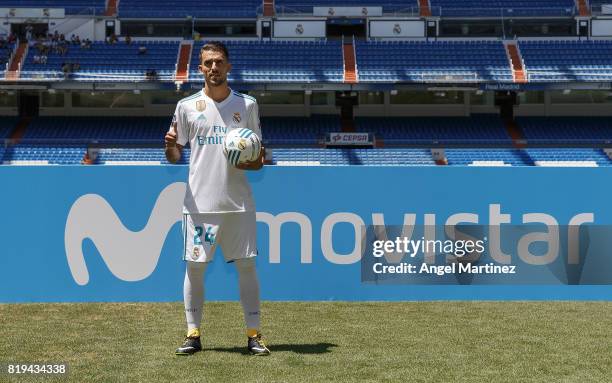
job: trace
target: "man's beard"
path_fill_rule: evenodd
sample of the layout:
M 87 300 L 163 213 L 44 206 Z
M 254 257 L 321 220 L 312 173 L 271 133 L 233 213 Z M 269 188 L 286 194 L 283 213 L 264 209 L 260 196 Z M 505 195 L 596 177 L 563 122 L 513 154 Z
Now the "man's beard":
M 227 79 L 227 77 L 221 77 L 219 76 L 215 79 L 214 80 L 212 76 L 208 79 L 208 84 L 211 86 L 220 86 L 226 83 Z

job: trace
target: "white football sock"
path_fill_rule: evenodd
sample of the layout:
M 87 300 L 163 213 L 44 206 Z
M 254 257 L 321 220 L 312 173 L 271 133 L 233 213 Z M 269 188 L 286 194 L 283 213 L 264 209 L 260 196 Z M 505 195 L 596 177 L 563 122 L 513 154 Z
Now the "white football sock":
M 250 258 L 246 259 L 239 259 L 234 262 L 239 275 L 240 300 L 242 305 L 247 329 L 255 329 L 259 330 L 260 326 L 260 305 L 259 284 L 257 276 L 254 258 Z
M 184 304 L 188 331 L 200 327 L 203 313 L 204 293 L 204 287 L 203 276 L 208 264 L 204 262 L 196 262 L 186 261 L 186 270 L 184 282 L 184 288 L 183 292 L 184 296 Z

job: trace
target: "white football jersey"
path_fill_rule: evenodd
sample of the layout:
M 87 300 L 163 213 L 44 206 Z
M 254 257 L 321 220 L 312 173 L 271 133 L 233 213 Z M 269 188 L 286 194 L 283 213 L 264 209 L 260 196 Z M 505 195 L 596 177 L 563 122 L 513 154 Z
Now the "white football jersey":
M 207 213 L 242 212 L 255 210 L 251 189 L 243 170 L 233 167 L 224 155 L 223 148 L 224 139 L 229 130 L 244 128 L 252 129 L 261 139 L 258 105 L 254 98 L 231 90 L 229 96 L 221 102 L 216 102 L 204 94 L 204 90 L 183 99 L 177 105 L 174 118 L 177 124 L 178 144 L 185 146 L 189 141 L 191 149 L 189 164 L 189 179 L 184 200 L 183 212 L 188 214 Z

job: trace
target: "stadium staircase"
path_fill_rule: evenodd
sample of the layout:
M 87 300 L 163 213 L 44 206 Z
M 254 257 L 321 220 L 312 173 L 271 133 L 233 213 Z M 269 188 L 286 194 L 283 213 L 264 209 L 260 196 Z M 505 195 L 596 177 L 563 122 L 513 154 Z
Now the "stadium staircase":
M 588 3 L 587 0 L 575 0 L 579 13 L 579 15 L 583 17 L 587 17 L 591 15 L 590 8 Z
M 193 41 L 189 40 L 190 41 L 183 41 L 179 47 L 178 57 L 177 62 L 177 67 L 175 77 L 176 82 L 182 82 L 187 80 L 189 76 L 189 69 L 193 46 Z
M 514 80 L 515 83 L 526 83 L 527 79 L 526 72 L 524 68 L 523 62 L 518 46 L 515 42 L 507 42 L 505 45 L 510 62 L 512 68 Z
M 356 59 L 354 43 L 351 41 L 343 43 L 344 75 L 344 83 L 354 84 L 358 82 L 357 78 Z
M 106 5 L 105 16 L 116 16 L 119 4 L 119 0 L 107 0 Z
M 28 46 L 27 42 L 21 42 L 16 50 L 14 55 L 13 55 L 9 64 L 8 70 L 5 75 L 5 80 L 15 80 L 19 79 L 20 71 L 28 51 Z
M 275 9 L 274 0 L 263 0 L 263 16 L 266 17 L 271 17 L 275 15 Z
M 419 2 L 420 16 L 424 17 L 428 17 L 432 16 L 430 4 L 430 1 L 428 0 L 419 0 Z
M 27 128 L 31 121 L 31 117 L 25 117 L 21 119 L 20 119 L 18 123 L 16 124 L 15 128 L 11 133 L 9 137 L 9 139 L 13 141 L 14 144 L 18 143 L 21 138 L 25 135 Z
M 516 121 L 507 121 L 505 126 L 508 134 L 511 138 L 513 142 L 513 146 L 517 148 L 522 148 L 526 147 L 525 142 L 526 144 L 526 139 L 520 127 Z

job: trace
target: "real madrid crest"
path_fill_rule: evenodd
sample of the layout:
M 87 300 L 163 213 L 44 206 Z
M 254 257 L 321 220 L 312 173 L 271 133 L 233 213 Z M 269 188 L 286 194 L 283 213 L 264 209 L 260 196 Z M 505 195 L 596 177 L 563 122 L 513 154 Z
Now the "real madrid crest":
M 241 120 L 241 116 L 239 112 L 235 112 L 233 115 L 233 121 L 237 123 L 240 123 Z
M 206 102 L 203 100 L 199 100 L 197 101 L 196 102 L 196 107 L 197 111 L 201 112 L 205 110 L 206 108 Z

